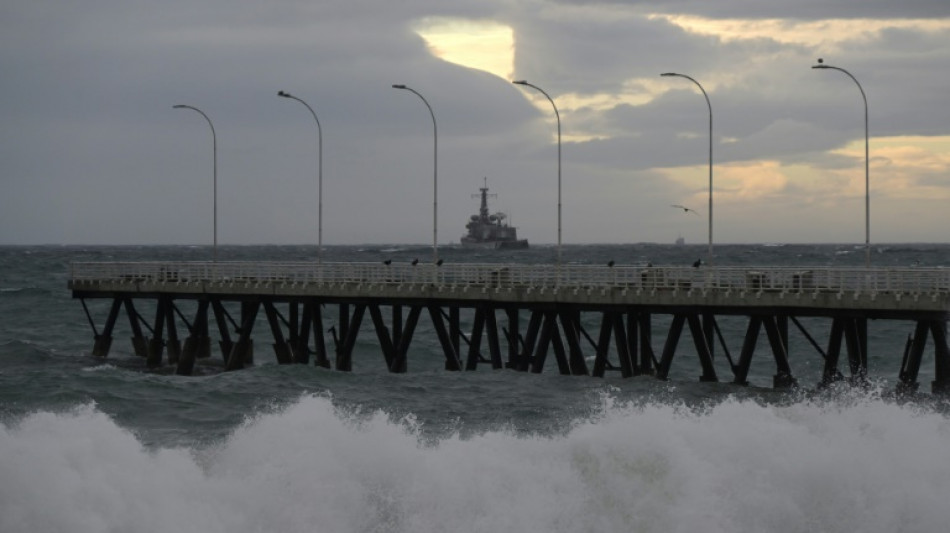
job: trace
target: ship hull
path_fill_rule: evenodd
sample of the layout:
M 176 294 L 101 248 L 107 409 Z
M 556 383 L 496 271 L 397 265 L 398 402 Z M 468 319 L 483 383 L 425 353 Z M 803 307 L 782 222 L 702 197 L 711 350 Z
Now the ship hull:
M 463 248 L 472 249 L 485 249 L 489 250 L 504 249 L 525 249 L 529 248 L 529 242 L 525 239 L 520 240 L 506 240 L 472 241 L 462 240 L 461 244 Z

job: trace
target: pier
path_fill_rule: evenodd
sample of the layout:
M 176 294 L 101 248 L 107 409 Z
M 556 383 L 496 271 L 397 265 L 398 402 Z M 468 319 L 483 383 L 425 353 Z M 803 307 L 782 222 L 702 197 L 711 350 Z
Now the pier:
M 178 374 L 191 375 L 199 358 L 212 356 L 212 335 L 216 332 L 224 369 L 236 370 L 254 362 L 254 334 L 269 335 L 278 364 L 312 364 L 351 372 L 353 350 L 367 312 L 375 330 L 382 362 L 390 372 L 408 372 L 411 343 L 419 320 L 430 320 L 445 358 L 445 370 L 473 371 L 483 367 L 541 373 L 552 353 L 559 374 L 603 377 L 610 371 L 625 377 L 648 375 L 667 381 L 684 330 L 688 330 L 698 357 L 699 380 L 746 384 L 753 357 L 770 357 L 774 364 L 773 387 L 788 388 L 798 385 L 789 353 L 789 335 L 801 335 L 824 360 L 820 386 L 841 380 L 861 382 L 868 376 L 868 320 L 908 321 L 906 349 L 890 356 L 900 391 L 915 391 L 928 342 L 934 343 L 934 393 L 950 394 L 950 352 L 947 341 L 947 323 L 950 316 L 950 268 L 673 267 L 644 265 L 576 265 L 259 262 L 110 262 L 72 264 L 68 287 L 82 304 L 94 336 L 93 355 L 107 357 L 113 341 L 113 332 L 124 308 L 132 334 L 132 348 L 153 368 L 172 364 Z M 721 317 L 740 317 L 748 323 L 742 338 L 725 338 L 718 324 Z M 806 317 L 829 321 L 829 334 L 819 339 L 799 320 Z M 86 300 L 111 300 L 107 316 L 94 318 Z M 725 357 L 732 375 L 718 374 L 713 357 Z M 473 315 L 470 331 L 461 331 L 461 310 Z M 659 332 L 654 316 L 665 315 L 669 326 Z M 183 312 L 181 303 L 188 301 L 193 312 Z M 582 324 L 600 324 L 590 333 Z

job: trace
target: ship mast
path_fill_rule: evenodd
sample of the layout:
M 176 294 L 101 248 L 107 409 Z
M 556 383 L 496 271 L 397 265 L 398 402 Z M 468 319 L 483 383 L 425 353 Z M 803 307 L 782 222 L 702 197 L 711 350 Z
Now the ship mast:
M 481 199 L 479 216 L 483 223 L 489 223 L 489 211 L 487 205 L 488 190 L 487 183 L 487 177 L 484 177 L 484 186 L 480 189 L 480 193 Z

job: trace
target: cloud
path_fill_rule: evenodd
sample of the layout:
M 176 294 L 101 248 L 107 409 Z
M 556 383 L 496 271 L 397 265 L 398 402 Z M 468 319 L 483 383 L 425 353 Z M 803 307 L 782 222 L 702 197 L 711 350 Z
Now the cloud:
M 848 240 L 854 224 L 841 214 L 860 212 L 862 189 L 863 106 L 857 87 L 843 73 L 811 70 L 817 56 L 852 72 L 867 92 L 872 143 L 873 217 L 882 234 L 898 240 L 946 240 L 936 228 L 945 227 L 950 111 L 944 103 L 950 62 L 950 16 L 943 2 L 706 2 L 695 1 L 587 2 L 528 0 L 386 2 L 379 0 L 255 3 L 213 0 L 154 4 L 96 0 L 73 5 L 39 0 L 0 7 L 0 67 L 6 75 L 0 97 L 0 243 L 208 243 L 211 235 L 212 173 L 211 135 L 200 115 L 170 108 L 179 103 L 197 106 L 211 116 L 217 133 L 219 232 L 224 243 L 304 243 L 316 241 L 316 128 L 306 108 L 275 95 L 284 89 L 306 100 L 319 115 L 324 135 L 324 242 L 428 242 L 432 232 L 433 130 L 428 112 L 416 96 L 390 87 L 404 82 L 426 96 L 438 121 L 439 241 L 456 242 L 474 205 L 471 197 L 486 176 L 502 210 L 510 211 L 521 234 L 535 242 L 555 242 L 556 170 L 555 119 L 548 101 L 462 59 L 442 60 L 416 31 L 424 20 L 489 21 L 512 30 L 514 76 L 536 83 L 554 97 L 563 123 L 564 242 L 673 241 L 677 232 L 703 234 L 703 227 L 687 228 L 669 204 L 703 199 L 708 148 L 708 112 L 702 95 L 686 80 L 658 77 L 673 70 L 694 76 L 708 92 L 714 115 L 713 147 L 723 205 L 717 212 L 717 236 L 729 241 Z M 910 221 L 922 215 L 935 222 L 926 228 Z

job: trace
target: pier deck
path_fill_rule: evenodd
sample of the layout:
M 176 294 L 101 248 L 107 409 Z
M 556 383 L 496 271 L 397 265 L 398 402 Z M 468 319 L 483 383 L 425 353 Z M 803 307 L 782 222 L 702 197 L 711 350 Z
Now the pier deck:
M 777 368 L 775 386 L 794 384 L 787 355 L 789 320 L 825 358 L 825 382 L 843 378 L 836 365 L 844 341 L 853 380 L 867 374 L 867 319 L 911 320 L 917 324 L 902 360 L 899 377 L 902 387 L 916 389 L 916 377 L 927 340 L 934 339 L 936 357 L 934 391 L 950 388 L 950 356 L 945 331 L 950 310 L 950 268 L 675 267 L 642 265 L 583 265 L 348 263 L 209 262 L 72 263 L 69 284 L 74 298 L 85 299 L 109 298 L 114 302 L 101 333 L 88 314 L 96 339 L 95 354 L 106 355 L 120 306 L 127 308 L 136 351 L 149 358 L 150 365 L 162 364 L 161 348 L 168 345 L 169 361 L 188 374 L 194 358 L 207 355 L 209 311 L 214 315 L 227 368 L 239 368 L 250 361 L 251 334 L 258 310 L 263 308 L 272 331 L 278 362 L 307 362 L 313 354 L 318 365 L 330 366 L 324 340 L 323 307 L 339 306 L 339 319 L 332 328 L 337 369 L 349 370 L 352 347 L 365 311 L 369 309 L 389 370 L 405 372 L 407 349 L 420 313 L 427 310 L 445 353 L 447 369 L 475 369 L 479 363 L 539 372 L 552 345 L 561 373 L 603 375 L 605 370 L 619 370 L 624 376 L 649 373 L 665 380 L 683 328 L 688 326 L 703 368 L 702 380 L 718 380 L 711 362 L 718 341 L 738 383 L 744 383 L 760 329 L 766 330 Z M 718 315 L 749 316 L 749 326 L 739 356 L 734 360 L 715 322 Z M 828 317 L 832 322 L 826 352 L 800 324 L 798 317 Z M 651 315 L 671 315 L 672 323 L 660 355 L 653 351 Z M 599 313 L 602 326 L 596 341 L 580 325 L 580 313 Z M 476 318 L 470 339 L 459 331 L 459 309 L 474 309 Z M 151 323 L 135 311 L 134 300 L 155 301 L 156 315 Z M 190 321 L 175 304 L 183 299 L 198 302 L 197 314 Z M 188 328 L 185 350 L 176 346 L 179 321 Z M 585 364 L 584 339 L 593 347 L 594 371 Z M 498 329 L 497 311 L 507 315 L 507 328 Z M 488 337 L 489 358 L 481 353 L 482 334 Z M 240 318 L 236 321 L 227 307 L 240 303 Z M 521 311 L 529 315 L 526 331 L 518 326 Z M 391 320 L 383 320 L 382 307 L 391 307 Z M 501 343 L 508 343 L 507 362 L 501 357 Z M 609 361 L 611 340 L 618 363 Z M 141 324 L 152 332 L 152 340 L 145 339 Z M 275 306 L 288 305 L 285 317 Z

